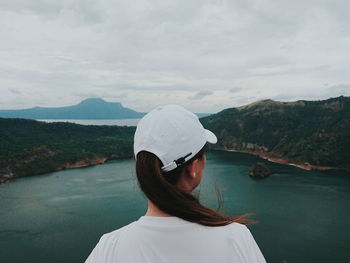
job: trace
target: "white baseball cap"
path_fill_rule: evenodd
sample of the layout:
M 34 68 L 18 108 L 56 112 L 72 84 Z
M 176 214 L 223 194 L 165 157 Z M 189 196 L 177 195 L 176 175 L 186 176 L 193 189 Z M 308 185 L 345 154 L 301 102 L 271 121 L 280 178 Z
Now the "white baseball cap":
M 163 165 L 160 169 L 164 172 L 171 171 L 197 154 L 207 142 L 214 144 L 217 142 L 217 138 L 214 133 L 204 128 L 195 114 L 178 105 L 166 105 L 162 106 L 159 106 L 144 116 L 138 123 L 134 137 L 134 149 L 135 159 L 140 151 L 146 151 L 155 154 L 161 161 Z

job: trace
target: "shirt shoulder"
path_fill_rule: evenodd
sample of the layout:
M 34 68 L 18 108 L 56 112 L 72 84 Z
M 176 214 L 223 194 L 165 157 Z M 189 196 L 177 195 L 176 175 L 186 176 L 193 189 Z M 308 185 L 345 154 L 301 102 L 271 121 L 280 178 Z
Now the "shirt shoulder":
M 102 236 L 99 241 L 86 260 L 85 263 L 110 262 L 108 260 L 108 259 L 113 258 L 116 251 L 117 244 L 124 232 L 126 232 L 135 225 L 136 221 L 123 227 L 106 234 L 102 235 Z
M 242 252 L 238 254 L 240 257 L 240 262 L 250 262 L 265 263 L 266 261 L 264 257 L 253 236 L 250 231 L 245 225 L 237 223 L 233 223 L 224 227 L 226 227 L 228 231 L 228 239 L 233 250 Z

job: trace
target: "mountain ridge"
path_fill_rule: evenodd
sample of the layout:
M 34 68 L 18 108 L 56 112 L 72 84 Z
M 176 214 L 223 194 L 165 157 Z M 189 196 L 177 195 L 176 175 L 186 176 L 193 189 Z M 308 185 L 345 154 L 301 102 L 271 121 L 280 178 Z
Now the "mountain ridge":
M 138 112 L 132 109 L 124 107 L 120 102 L 108 102 L 100 98 L 87 98 L 75 105 L 59 107 L 41 107 L 37 106 L 27 109 L 5 110 L 0 110 L 0 118 L 13 118 L 32 119 L 41 120 L 50 119 L 65 120 L 74 119 L 94 120 L 127 119 L 135 119 L 142 118 L 147 112 Z M 199 118 L 211 115 L 211 113 L 195 113 Z
M 338 97 L 322 101 L 284 102 L 276 102 L 268 101 L 251 105 L 242 109 L 234 108 L 225 109 L 217 113 L 200 119 L 204 127 L 214 132 L 218 138 L 218 143 L 211 146 L 211 149 L 243 152 L 256 155 L 272 161 L 286 164 L 291 163 L 304 169 L 341 169 L 350 170 L 350 97 Z M 132 157 L 133 135 L 136 127 L 82 125 L 64 122 L 48 123 L 33 120 L 13 118 L 0 118 L 0 183 L 12 178 L 44 173 L 69 168 L 75 168 L 98 164 L 113 159 Z
M 219 143 L 212 147 L 219 150 L 228 150 L 244 152 L 258 155 L 264 158 L 285 163 L 293 163 L 307 169 L 324 167 L 325 169 L 336 168 L 350 169 L 350 97 L 341 96 L 325 100 L 313 101 L 277 102 L 270 100 L 257 102 L 237 108 L 229 108 L 207 117 L 201 119 L 202 125 L 216 133 Z
M 143 117 L 146 113 L 138 112 L 133 110 L 122 106 L 122 104 L 118 102 L 108 102 L 100 98 L 87 98 L 79 103 L 71 106 L 57 107 L 35 107 L 27 109 L 9 110 L 0 110 L 0 117 L 5 118 L 14 118 L 37 119 L 116 119 L 139 118 Z

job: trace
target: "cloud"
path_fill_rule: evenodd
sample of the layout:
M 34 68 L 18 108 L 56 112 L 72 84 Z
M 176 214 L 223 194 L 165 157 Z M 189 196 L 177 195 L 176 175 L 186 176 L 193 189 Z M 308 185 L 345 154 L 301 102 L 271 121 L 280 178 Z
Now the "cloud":
M 84 24 L 82 23 L 88 24 L 101 22 L 106 15 L 106 11 L 103 7 L 103 4 L 90 0 L 62 0 L 58 1 L 42 0 L 14 0 L 12 1 L 4 1 L 0 2 L 0 6 L 1 10 L 8 11 L 16 13 L 25 14 L 23 15 L 30 14 L 38 16 L 47 20 L 54 20 L 59 19 L 64 17 L 72 22 L 73 20 L 80 21 L 80 25 Z
M 257 98 L 255 97 L 235 97 L 237 98 L 232 98 L 233 104 L 236 107 L 238 107 L 249 104 L 255 101 L 257 101 Z
M 205 97 L 213 94 L 213 92 L 211 91 L 201 91 L 197 92 L 197 93 L 193 95 L 188 97 L 188 99 L 193 100 L 199 100 Z
M 240 87 L 234 87 L 230 89 L 229 92 L 234 93 L 236 93 L 242 90 L 242 88 Z
M 104 89 L 94 88 L 92 89 L 89 90 L 91 91 L 78 91 L 74 93 L 74 95 L 80 97 L 81 99 L 92 98 L 106 98 L 107 102 L 108 100 L 109 99 L 124 99 L 128 98 L 129 94 L 130 93 L 124 92 L 119 92 L 118 90 L 106 92 Z
M 9 88 L 8 90 L 12 93 L 18 95 L 22 94 L 22 92 L 17 89 L 13 88 Z
M 175 1 L 153 1 L 141 0 L 136 4 L 126 0 L 115 1 L 69 0 L 53 1 L 45 0 L 0 1 L 1 40 L 0 45 L 0 92 L 4 95 L 0 102 L 4 108 L 41 106 L 36 104 L 44 99 L 46 104 L 55 106 L 75 104 L 84 98 L 94 96 L 112 100 L 116 99 L 141 111 L 148 111 L 165 97 L 168 103 L 182 103 L 191 107 L 197 112 L 214 112 L 234 103 L 230 98 L 239 94 L 241 101 L 281 96 L 292 99 L 313 98 L 317 99 L 338 94 L 348 94 L 348 87 L 336 87 L 350 82 L 348 68 L 350 57 L 348 50 L 350 26 L 349 8 L 347 0 L 327 1 L 308 0 L 301 5 L 299 1 L 218 1 L 183 0 Z M 199 103 L 202 98 L 211 103 Z
M 318 94 L 315 94 L 313 90 L 312 89 L 305 91 L 301 92 L 296 89 L 291 89 L 295 91 L 293 91 L 289 93 L 279 93 L 276 95 L 270 98 L 279 101 L 286 101 L 309 100 L 320 100 L 327 99 L 331 97 L 346 96 L 350 96 L 350 84 L 336 84 L 332 85 L 326 84 L 324 86 L 319 89 Z
M 338 85 L 333 85 L 327 88 L 327 90 L 332 91 L 342 92 L 345 93 L 350 91 L 350 84 L 336 84 Z
M 332 97 L 341 96 L 350 96 L 350 84 L 335 84 L 337 85 L 332 85 L 327 87 L 326 89 L 326 93 L 327 95 Z

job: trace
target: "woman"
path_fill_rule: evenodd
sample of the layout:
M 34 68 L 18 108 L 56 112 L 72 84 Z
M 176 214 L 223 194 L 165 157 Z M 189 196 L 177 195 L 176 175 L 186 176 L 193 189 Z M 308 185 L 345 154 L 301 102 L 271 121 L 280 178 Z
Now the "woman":
M 203 128 L 196 115 L 177 105 L 167 105 L 158 107 L 147 114 L 138 123 L 134 139 L 134 151 L 136 162 L 136 173 L 140 187 L 148 199 L 148 209 L 145 216 L 141 216 L 139 220 L 110 233 L 103 235 L 98 244 L 91 253 L 86 262 L 90 263 L 94 262 L 124 262 L 137 263 L 178 262 L 182 263 L 193 262 L 266 262 L 251 234 L 245 225 L 246 221 L 243 216 L 239 217 L 232 217 L 224 215 L 200 204 L 198 199 L 192 195 L 192 191 L 201 181 L 206 161 L 205 153 L 206 143 L 217 143 L 217 137 L 210 131 Z

